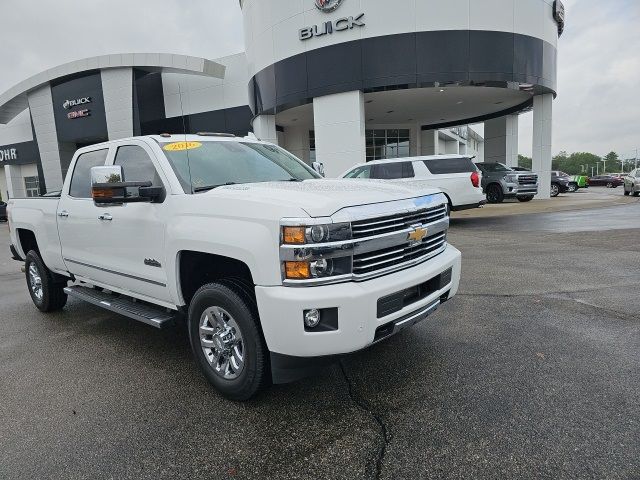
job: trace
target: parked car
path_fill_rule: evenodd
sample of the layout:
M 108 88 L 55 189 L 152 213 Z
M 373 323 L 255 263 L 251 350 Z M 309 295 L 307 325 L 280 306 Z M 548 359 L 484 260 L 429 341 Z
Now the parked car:
M 485 162 L 475 164 L 482 171 L 482 179 L 481 184 L 484 192 L 489 203 L 499 203 L 503 202 L 505 198 L 516 198 L 522 202 L 531 201 L 538 192 L 538 176 L 530 172 L 518 172 L 501 163 L 490 163 Z
M 608 188 L 616 188 L 624 184 L 624 181 L 619 178 L 609 175 L 598 175 L 600 176 L 589 177 L 589 186 L 605 186 Z
M 640 167 L 627 175 L 624 179 L 624 194 L 629 195 L 640 196 Z
M 7 204 L 4 202 L 0 201 L 0 222 L 7 222 L 8 217 L 7 216 Z
M 559 193 L 573 192 L 577 191 L 578 185 L 571 176 L 563 172 L 559 171 L 551 171 L 551 186 L 550 190 L 551 194 L 551 197 L 557 197 Z M 510 167 L 516 171 L 524 171 L 529 172 L 530 170 L 523 167 Z
M 455 155 L 441 155 L 374 161 L 364 164 L 356 165 L 342 175 L 343 178 L 354 179 L 367 179 L 390 180 L 408 186 L 438 188 L 447 196 L 451 210 L 461 210 L 480 207 L 486 203 L 481 186 L 481 175 L 470 157 Z
M 462 254 L 447 242 L 447 198 L 435 189 L 376 182 L 324 178 L 280 147 L 248 137 L 240 138 L 210 134 L 170 136 L 166 135 L 117 140 L 82 148 L 74 154 L 60 197 L 13 199 L 8 202 L 13 257 L 25 262 L 27 288 L 36 307 L 44 313 L 62 309 L 69 295 L 158 328 L 185 321 L 195 361 L 210 383 L 229 399 L 247 400 L 265 384 L 295 381 L 340 355 L 366 348 L 427 317 L 458 292 Z
M 551 197 L 557 197 L 561 193 L 565 193 L 571 190 L 572 178 L 567 174 L 563 172 L 559 171 L 551 171 Z M 572 191 L 578 189 L 574 186 Z
M 576 186 L 575 192 L 581 188 L 588 188 L 589 186 L 588 177 L 583 175 L 576 175 L 572 177 L 572 182 L 573 182 L 570 186 L 569 191 L 573 191 L 572 189 L 572 185 Z

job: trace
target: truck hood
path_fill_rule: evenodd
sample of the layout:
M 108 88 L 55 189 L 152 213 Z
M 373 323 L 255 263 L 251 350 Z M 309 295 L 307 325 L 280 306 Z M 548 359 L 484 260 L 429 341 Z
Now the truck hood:
M 300 182 L 271 182 L 224 186 L 206 193 L 208 195 L 239 200 L 244 199 L 259 203 L 302 208 L 310 217 L 321 217 L 330 216 L 342 209 L 348 207 L 395 201 L 440 193 L 439 189 L 404 186 L 380 181 L 348 179 L 324 180 L 319 179 Z

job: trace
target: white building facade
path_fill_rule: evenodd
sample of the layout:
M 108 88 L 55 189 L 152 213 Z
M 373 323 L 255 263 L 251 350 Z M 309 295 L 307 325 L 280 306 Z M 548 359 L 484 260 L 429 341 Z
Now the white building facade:
M 307 162 L 322 161 L 328 176 L 336 176 L 356 163 L 383 158 L 449 153 L 476 155 L 481 160 L 518 164 L 518 114 L 534 110 L 533 167 L 541 175 L 541 198 L 549 195 L 553 117 L 552 108 L 556 93 L 557 43 L 564 24 L 564 9 L 558 0 L 394 0 L 280 0 L 273 2 L 242 0 L 246 52 L 214 60 L 167 54 L 119 54 L 80 60 L 39 73 L 0 95 L 0 187 L 3 197 L 33 195 L 59 189 L 75 149 L 90 143 L 139 134 L 220 131 L 243 135 L 252 130 L 259 138 L 277 143 Z M 466 125 L 484 122 L 484 138 Z

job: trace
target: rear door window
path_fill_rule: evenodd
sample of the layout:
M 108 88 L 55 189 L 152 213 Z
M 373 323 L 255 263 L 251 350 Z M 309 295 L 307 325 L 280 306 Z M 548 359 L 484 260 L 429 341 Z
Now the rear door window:
M 103 149 L 82 154 L 77 158 L 72 177 L 69 192 L 69 196 L 76 198 L 91 198 L 91 167 L 104 166 L 108 153 L 108 149 Z
M 392 162 L 388 163 L 378 164 L 372 167 L 371 178 L 376 179 L 384 179 L 388 180 L 393 179 L 414 178 L 415 176 L 413 166 L 411 162 Z
M 371 174 L 371 166 L 361 166 L 348 173 L 344 178 L 348 178 L 369 179 Z
M 436 159 L 430 160 L 426 160 L 423 162 L 429 171 L 434 175 L 462 173 L 470 173 L 478 170 L 476 166 L 471 160 L 472 159 L 461 157 L 463 158 Z

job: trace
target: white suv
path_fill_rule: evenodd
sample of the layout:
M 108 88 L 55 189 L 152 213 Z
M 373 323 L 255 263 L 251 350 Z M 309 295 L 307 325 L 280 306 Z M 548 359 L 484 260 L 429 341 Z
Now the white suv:
M 356 165 L 340 176 L 345 178 L 391 180 L 407 185 L 423 187 L 438 188 L 447 196 L 451 210 L 462 210 L 480 207 L 486 203 L 481 186 L 481 173 L 472 161 L 472 157 L 457 155 L 438 155 L 373 161 L 363 164 Z
M 623 178 L 624 182 L 624 195 L 629 195 L 640 196 L 640 169 L 636 169 Z

